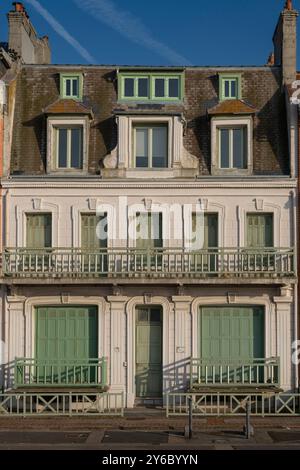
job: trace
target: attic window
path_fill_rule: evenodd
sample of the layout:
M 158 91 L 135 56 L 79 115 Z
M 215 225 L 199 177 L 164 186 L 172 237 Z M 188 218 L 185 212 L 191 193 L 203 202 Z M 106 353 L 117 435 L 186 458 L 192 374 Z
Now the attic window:
M 170 102 L 177 102 L 183 100 L 184 90 L 184 73 L 163 73 L 135 74 L 122 72 L 118 74 L 118 90 L 119 100 L 134 101 Z
M 66 99 L 82 100 L 82 96 L 83 78 L 81 74 L 61 74 L 60 77 L 60 90 L 61 98 Z
M 233 74 L 233 75 L 224 74 L 220 74 L 219 79 L 219 95 L 220 101 L 232 99 L 241 99 L 241 77 L 242 76 Z

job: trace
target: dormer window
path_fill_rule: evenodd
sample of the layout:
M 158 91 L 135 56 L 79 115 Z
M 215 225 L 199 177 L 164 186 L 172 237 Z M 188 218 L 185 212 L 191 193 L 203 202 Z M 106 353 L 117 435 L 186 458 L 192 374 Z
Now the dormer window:
M 61 98 L 65 99 L 82 100 L 82 96 L 83 78 L 81 74 L 61 74 L 60 77 L 60 90 Z
M 183 73 L 153 73 L 149 74 L 133 73 L 118 73 L 118 93 L 120 101 L 130 101 L 175 102 L 183 100 L 184 90 L 184 77 Z
M 220 101 L 227 100 L 241 99 L 241 76 L 239 75 L 220 74 L 219 77 L 219 97 Z

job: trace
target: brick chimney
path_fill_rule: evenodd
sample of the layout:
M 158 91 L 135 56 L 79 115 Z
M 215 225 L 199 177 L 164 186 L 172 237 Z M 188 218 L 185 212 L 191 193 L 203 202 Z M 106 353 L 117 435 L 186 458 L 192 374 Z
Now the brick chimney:
M 298 12 L 293 7 L 292 0 L 286 0 L 284 9 L 281 13 L 277 24 L 273 38 L 275 61 L 275 65 L 282 67 L 282 76 L 283 84 L 290 84 L 296 80 L 297 62 L 296 48 L 297 32 L 297 22 Z
M 13 5 L 14 9 L 8 13 L 9 33 L 9 40 L 8 44 L 9 50 L 14 52 L 20 59 L 23 63 L 30 64 L 47 64 L 51 62 L 51 54 L 48 39 L 38 37 L 34 27 L 31 22 L 24 5 L 20 2 L 14 2 Z

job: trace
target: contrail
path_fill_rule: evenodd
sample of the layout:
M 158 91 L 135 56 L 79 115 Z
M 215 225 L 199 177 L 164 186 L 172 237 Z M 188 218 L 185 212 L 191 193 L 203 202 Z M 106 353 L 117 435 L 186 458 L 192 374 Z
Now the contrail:
M 66 30 L 37 0 L 27 0 L 27 3 L 31 4 L 37 11 L 50 25 L 58 35 L 59 35 L 75 49 L 87 62 L 93 64 L 97 63 L 96 59 L 82 46 L 80 44 L 74 37 L 69 34 Z
M 153 51 L 166 59 L 172 63 L 178 65 L 191 65 L 189 61 L 184 57 L 177 53 L 167 45 L 155 39 L 152 34 L 143 23 L 140 19 L 128 11 L 122 10 L 111 0 L 74 0 L 78 7 L 88 12 L 91 16 L 95 17 L 100 21 L 106 24 L 133 42 L 143 46 Z

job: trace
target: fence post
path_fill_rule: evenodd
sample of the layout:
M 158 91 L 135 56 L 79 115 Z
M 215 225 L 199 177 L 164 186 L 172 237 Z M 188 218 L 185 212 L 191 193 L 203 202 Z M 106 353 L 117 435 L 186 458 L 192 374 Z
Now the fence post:
M 188 413 L 189 411 L 188 420 L 188 426 L 185 427 L 185 438 L 188 439 L 192 439 L 193 435 L 193 400 L 192 396 L 189 396 L 188 399 Z
M 250 420 L 251 414 L 251 399 L 250 397 L 247 401 L 246 406 L 246 421 L 245 430 L 244 428 L 246 439 L 250 439 L 254 434 L 254 431 L 252 426 L 251 425 L 251 418 Z

